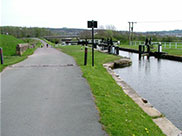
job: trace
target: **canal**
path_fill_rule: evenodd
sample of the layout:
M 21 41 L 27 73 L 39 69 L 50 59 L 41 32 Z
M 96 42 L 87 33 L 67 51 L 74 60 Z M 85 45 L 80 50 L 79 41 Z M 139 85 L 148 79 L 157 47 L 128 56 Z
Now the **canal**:
M 151 56 L 148 60 L 146 56 L 140 60 L 138 58 L 138 54 L 121 51 L 120 50 L 120 55 L 122 56 L 129 57 L 132 61 L 132 66 L 114 70 L 116 73 L 120 75 L 121 79 L 122 79 L 128 84 L 141 96 L 146 99 L 156 108 L 162 113 L 177 127 L 182 130 L 182 62 L 172 61 L 163 59 L 159 59 L 152 57 Z

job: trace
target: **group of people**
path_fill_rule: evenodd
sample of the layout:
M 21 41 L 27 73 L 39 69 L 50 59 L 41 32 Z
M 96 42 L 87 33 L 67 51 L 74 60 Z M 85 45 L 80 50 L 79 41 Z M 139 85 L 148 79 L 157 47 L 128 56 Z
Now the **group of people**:
M 47 43 L 46 45 L 47 49 L 49 46 Z M 43 47 L 42 43 L 41 45 L 41 49 Z

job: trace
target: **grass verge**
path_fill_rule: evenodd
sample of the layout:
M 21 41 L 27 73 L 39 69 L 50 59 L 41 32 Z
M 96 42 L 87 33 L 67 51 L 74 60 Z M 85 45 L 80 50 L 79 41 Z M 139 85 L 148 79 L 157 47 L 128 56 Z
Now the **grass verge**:
M 4 48 L 3 49 L 3 53 L 4 65 L 0 64 L 0 72 L 6 67 L 13 64 L 17 63 L 24 60 L 25 59 L 30 55 L 34 53 L 33 52 L 41 45 L 41 42 L 36 40 L 29 39 L 21 40 L 16 38 L 12 36 L 6 35 L 0 35 L 0 47 Z M 23 54 L 24 55 L 20 56 L 16 55 L 16 45 L 20 43 L 24 43 L 35 44 L 36 46 L 35 48 L 31 48 L 26 50 Z
M 120 58 L 119 57 L 107 54 L 102 53 L 95 51 L 95 65 L 93 68 L 91 65 L 91 52 L 89 49 L 88 56 L 88 65 L 83 67 L 83 55 L 84 57 L 83 51 L 80 46 L 65 46 L 63 47 L 59 47 L 62 51 L 74 57 L 77 63 L 80 67 L 83 73 L 83 77 L 85 77 L 90 85 L 93 95 L 95 98 L 95 102 L 97 106 L 100 113 L 100 121 L 103 125 L 107 133 L 111 136 L 164 136 L 164 135 L 157 125 L 152 121 L 152 117 L 148 116 L 131 98 L 124 93 L 121 87 L 117 85 L 115 81 L 112 77 L 106 70 L 103 66 L 104 63 L 110 62 Z
M 181 48 L 175 49 L 176 48 L 167 49 L 163 48 L 162 50 L 163 52 L 167 52 L 169 55 L 182 56 L 182 49 Z M 133 46 L 129 45 L 119 45 L 119 47 L 125 48 L 134 49 L 138 50 L 138 46 L 132 45 Z M 153 49 L 150 51 L 155 51 L 153 52 L 157 51 L 157 49 Z M 157 48 L 157 47 L 156 46 L 156 48 Z
M 40 38 L 50 45 L 54 47 L 55 47 L 55 43 L 53 43 L 43 38 Z

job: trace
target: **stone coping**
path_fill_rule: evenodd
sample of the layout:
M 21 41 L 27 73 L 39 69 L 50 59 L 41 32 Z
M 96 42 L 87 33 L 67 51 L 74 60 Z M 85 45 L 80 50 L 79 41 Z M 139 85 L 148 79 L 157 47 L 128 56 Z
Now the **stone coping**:
M 17 44 L 16 49 L 16 54 L 21 56 L 29 47 L 29 44 L 28 43 L 25 43 L 21 44 Z
M 123 91 L 137 104 L 150 116 L 154 118 L 153 120 L 155 123 L 155 124 L 159 126 L 159 127 L 163 132 L 165 134 L 168 136 L 182 136 L 182 132 L 165 117 L 154 107 L 145 99 L 138 95 L 134 89 L 133 89 L 123 80 L 112 70 L 112 66 L 114 65 L 114 62 L 110 63 L 103 64 L 103 65 L 106 69 L 108 72 L 113 78 L 120 87 L 122 87 Z M 122 60 L 123 59 L 119 60 L 122 61 Z

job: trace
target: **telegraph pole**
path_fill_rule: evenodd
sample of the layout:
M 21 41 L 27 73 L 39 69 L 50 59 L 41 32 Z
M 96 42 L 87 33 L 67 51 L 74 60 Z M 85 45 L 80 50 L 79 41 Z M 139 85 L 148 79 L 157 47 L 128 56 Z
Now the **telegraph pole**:
M 132 40 L 133 42 L 133 38 L 134 34 L 133 31 L 134 27 L 134 23 L 138 23 L 136 22 L 128 22 L 129 24 L 129 45 Z
M 129 29 L 128 38 L 129 44 L 130 46 L 131 36 L 131 30 L 130 32 L 131 28 L 131 22 L 127 22 L 129 23 Z
M 133 29 L 134 31 L 134 23 L 138 23 L 136 22 L 132 22 L 132 24 L 131 28 L 132 32 L 131 41 L 133 41 L 134 34 Z

